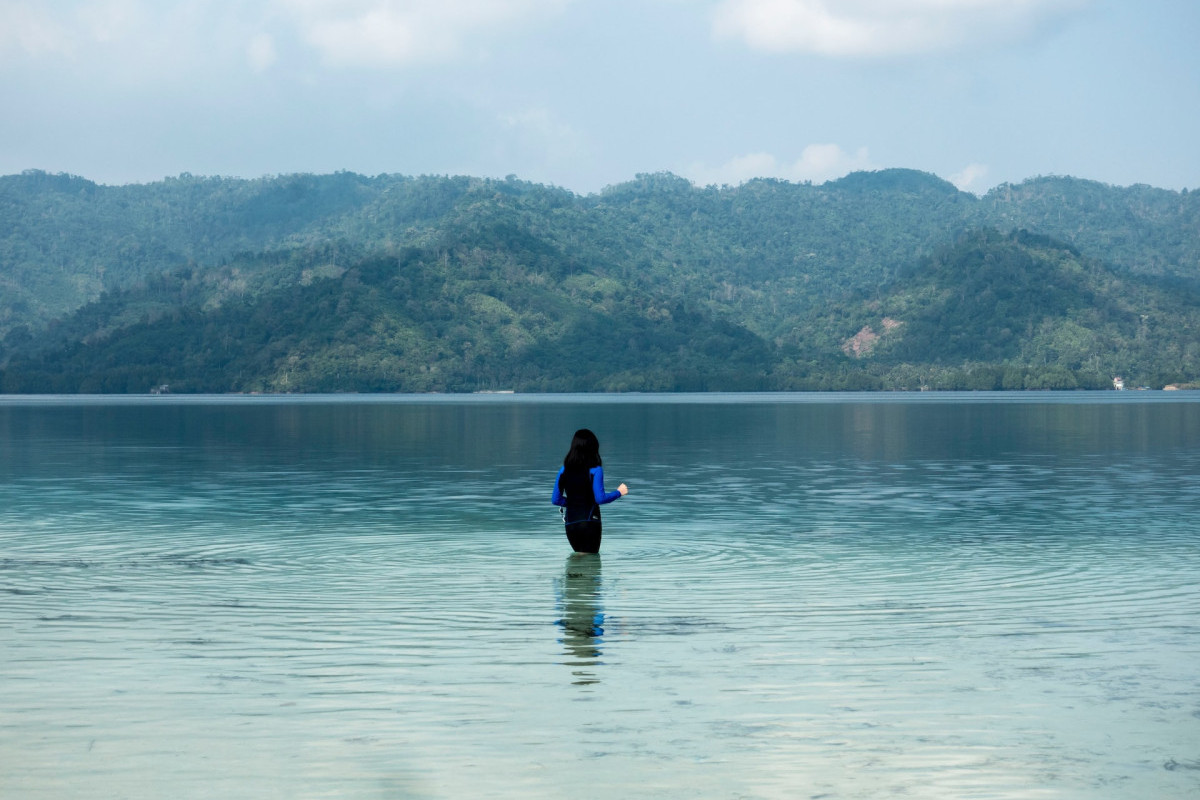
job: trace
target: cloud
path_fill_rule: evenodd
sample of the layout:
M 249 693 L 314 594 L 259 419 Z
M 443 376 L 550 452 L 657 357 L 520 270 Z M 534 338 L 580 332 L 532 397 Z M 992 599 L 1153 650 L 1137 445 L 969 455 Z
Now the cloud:
M 277 7 L 296 24 L 303 40 L 316 49 L 328 65 L 384 67 L 443 61 L 460 55 L 469 39 L 480 34 L 494 34 L 500 26 L 562 9 L 569 0 L 278 0 Z
M 713 31 L 716 38 L 739 40 L 754 50 L 776 53 L 796 52 L 835 57 L 890 57 L 949 51 L 996 42 L 1022 41 L 1033 37 L 1086 8 L 1093 0 L 722 0 L 713 15 Z
M 555 117 L 552 112 L 544 108 L 534 108 L 512 113 L 504 113 L 499 116 L 500 122 L 505 129 L 516 133 L 522 138 L 535 143 L 540 147 L 551 145 L 567 145 L 567 152 L 574 152 L 574 147 L 571 143 L 577 139 L 578 135 L 569 125 Z
M 257 72 L 263 72 L 270 68 L 278 59 L 274 40 L 272 36 L 264 33 L 256 35 L 251 39 L 247 47 L 247 59 L 253 69 Z
M 948 180 L 961 191 L 975 192 L 979 187 L 981 182 L 988 175 L 988 166 L 977 163 L 971 163 L 958 172 L 949 176 Z
M 776 178 L 798 182 L 820 183 L 841 177 L 851 172 L 878 169 L 870 160 L 867 148 L 861 147 L 853 153 L 848 153 L 836 144 L 812 144 L 805 147 L 798 159 L 790 163 L 782 163 L 773 155 L 766 153 L 753 153 L 736 157 L 714 169 L 701 164 L 693 165 L 687 172 L 687 177 L 699 185 L 737 185 L 755 178 Z
M 261 43 L 246 51 L 246 42 L 252 42 L 259 20 L 242 9 L 221 4 L 198 2 L 152 2 L 148 0 L 60 0 L 54 3 L 25 0 L 0 0 L 0 56 L 34 64 L 33 74 L 49 63 L 92 84 L 121 87 L 203 82 L 234 54 L 239 68 L 245 68 L 244 53 L 253 65 L 262 65 L 269 55 Z
M 203 0 L 160 2 L 153 0 L 57 0 L 51 3 L 34 0 L 0 0 L 0 57 L 66 61 L 105 72 L 141 70 L 147 82 L 175 73 L 172 64 L 209 72 L 218 65 L 237 66 L 261 72 L 278 63 L 281 50 L 294 55 L 296 42 L 328 66 L 386 68 L 444 62 L 458 58 L 483 42 L 510 33 L 514 25 L 540 20 L 565 8 L 573 0 L 270 0 L 264 3 L 214 3 Z
M 549 177 L 576 163 L 589 161 L 594 155 L 587 137 L 546 108 L 532 108 L 513 113 L 503 113 L 498 116 L 499 130 L 494 149 L 499 160 L 510 165 L 511 170 L 527 179 L 552 182 Z
M 60 5 L 24 0 L 0 0 L 0 53 L 15 52 L 23 56 L 42 57 L 72 56 L 89 44 L 110 42 L 121 37 L 123 27 L 127 27 L 136 9 L 129 3 L 118 0 L 96 3 L 90 6 Z

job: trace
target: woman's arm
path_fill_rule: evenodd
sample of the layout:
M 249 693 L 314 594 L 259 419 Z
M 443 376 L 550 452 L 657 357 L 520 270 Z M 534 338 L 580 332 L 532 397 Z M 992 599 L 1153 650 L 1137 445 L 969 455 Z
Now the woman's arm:
M 602 467 L 597 467 L 590 470 L 593 477 L 593 491 L 595 500 L 597 504 L 604 504 L 612 502 L 627 493 L 627 489 L 623 482 L 617 490 L 610 492 L 605 492 L 603 473 Z
M 560 484 L 562 474 L 565 470 L 565 466 L 560 468 L 555 480 L 551 503 L 557 506 L 566 506 L 566 500 L 561 491 Z

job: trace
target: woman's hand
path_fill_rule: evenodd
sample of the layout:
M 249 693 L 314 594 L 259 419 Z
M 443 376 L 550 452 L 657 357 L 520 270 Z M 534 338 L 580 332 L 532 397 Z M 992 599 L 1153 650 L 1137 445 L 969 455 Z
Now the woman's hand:
M 624 497 L 628 492 L 628 488 L 625 483 L 621 483 L 617 488 L 617 491 Z

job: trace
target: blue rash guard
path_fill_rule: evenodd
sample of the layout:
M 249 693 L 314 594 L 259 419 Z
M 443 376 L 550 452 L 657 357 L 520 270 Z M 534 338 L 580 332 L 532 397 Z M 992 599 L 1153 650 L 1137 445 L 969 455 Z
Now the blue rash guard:
M 589 473 L 592 479 L 593 498 L 595 506 L 609 503 L 621 497 L 621 493 L 617 491 L 606 492 L 604 486 L 603 470 L 600 466 L 589 469 Z M 555 506 L 568 507 L 568 498 L 561 492 L 561 479 L 565 471 L 565 467 L 561 467 L 556 477 L 551 501 Z M 583 503 L 570 503 L 570 505 L 583 505 Z M 586 503 L 589 507 L 594 503 Z
M 598 553 L 602 534 L 599 507 L 622 497 L 620 491 L 606 492 L 604 488 L 603 470 L 598 466 L 590 469 L 585 475 L 582 471 L 567 472 L 565 467 L 561 468 L 556 478 L 552 499 L 553 504 L 564 508 L 563 519 L 568 540 L 575 551 L 583 553 Z

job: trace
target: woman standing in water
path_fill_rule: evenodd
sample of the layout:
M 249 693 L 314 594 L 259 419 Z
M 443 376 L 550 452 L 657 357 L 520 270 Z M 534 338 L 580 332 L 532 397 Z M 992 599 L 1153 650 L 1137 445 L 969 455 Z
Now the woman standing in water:
M 622 482 L 615 491 L 605 492 L 598 438 L 589 429 L 579 429 L 574 435 L 569 451 L 557 476 L 552 497 L 552 503 L 565 509 L 564 520 L 567 537 L 575 552 L 599 553 L 601 539 L 601 518 L 599 506 L 613 501 L 627 494 L 628 487 Z

